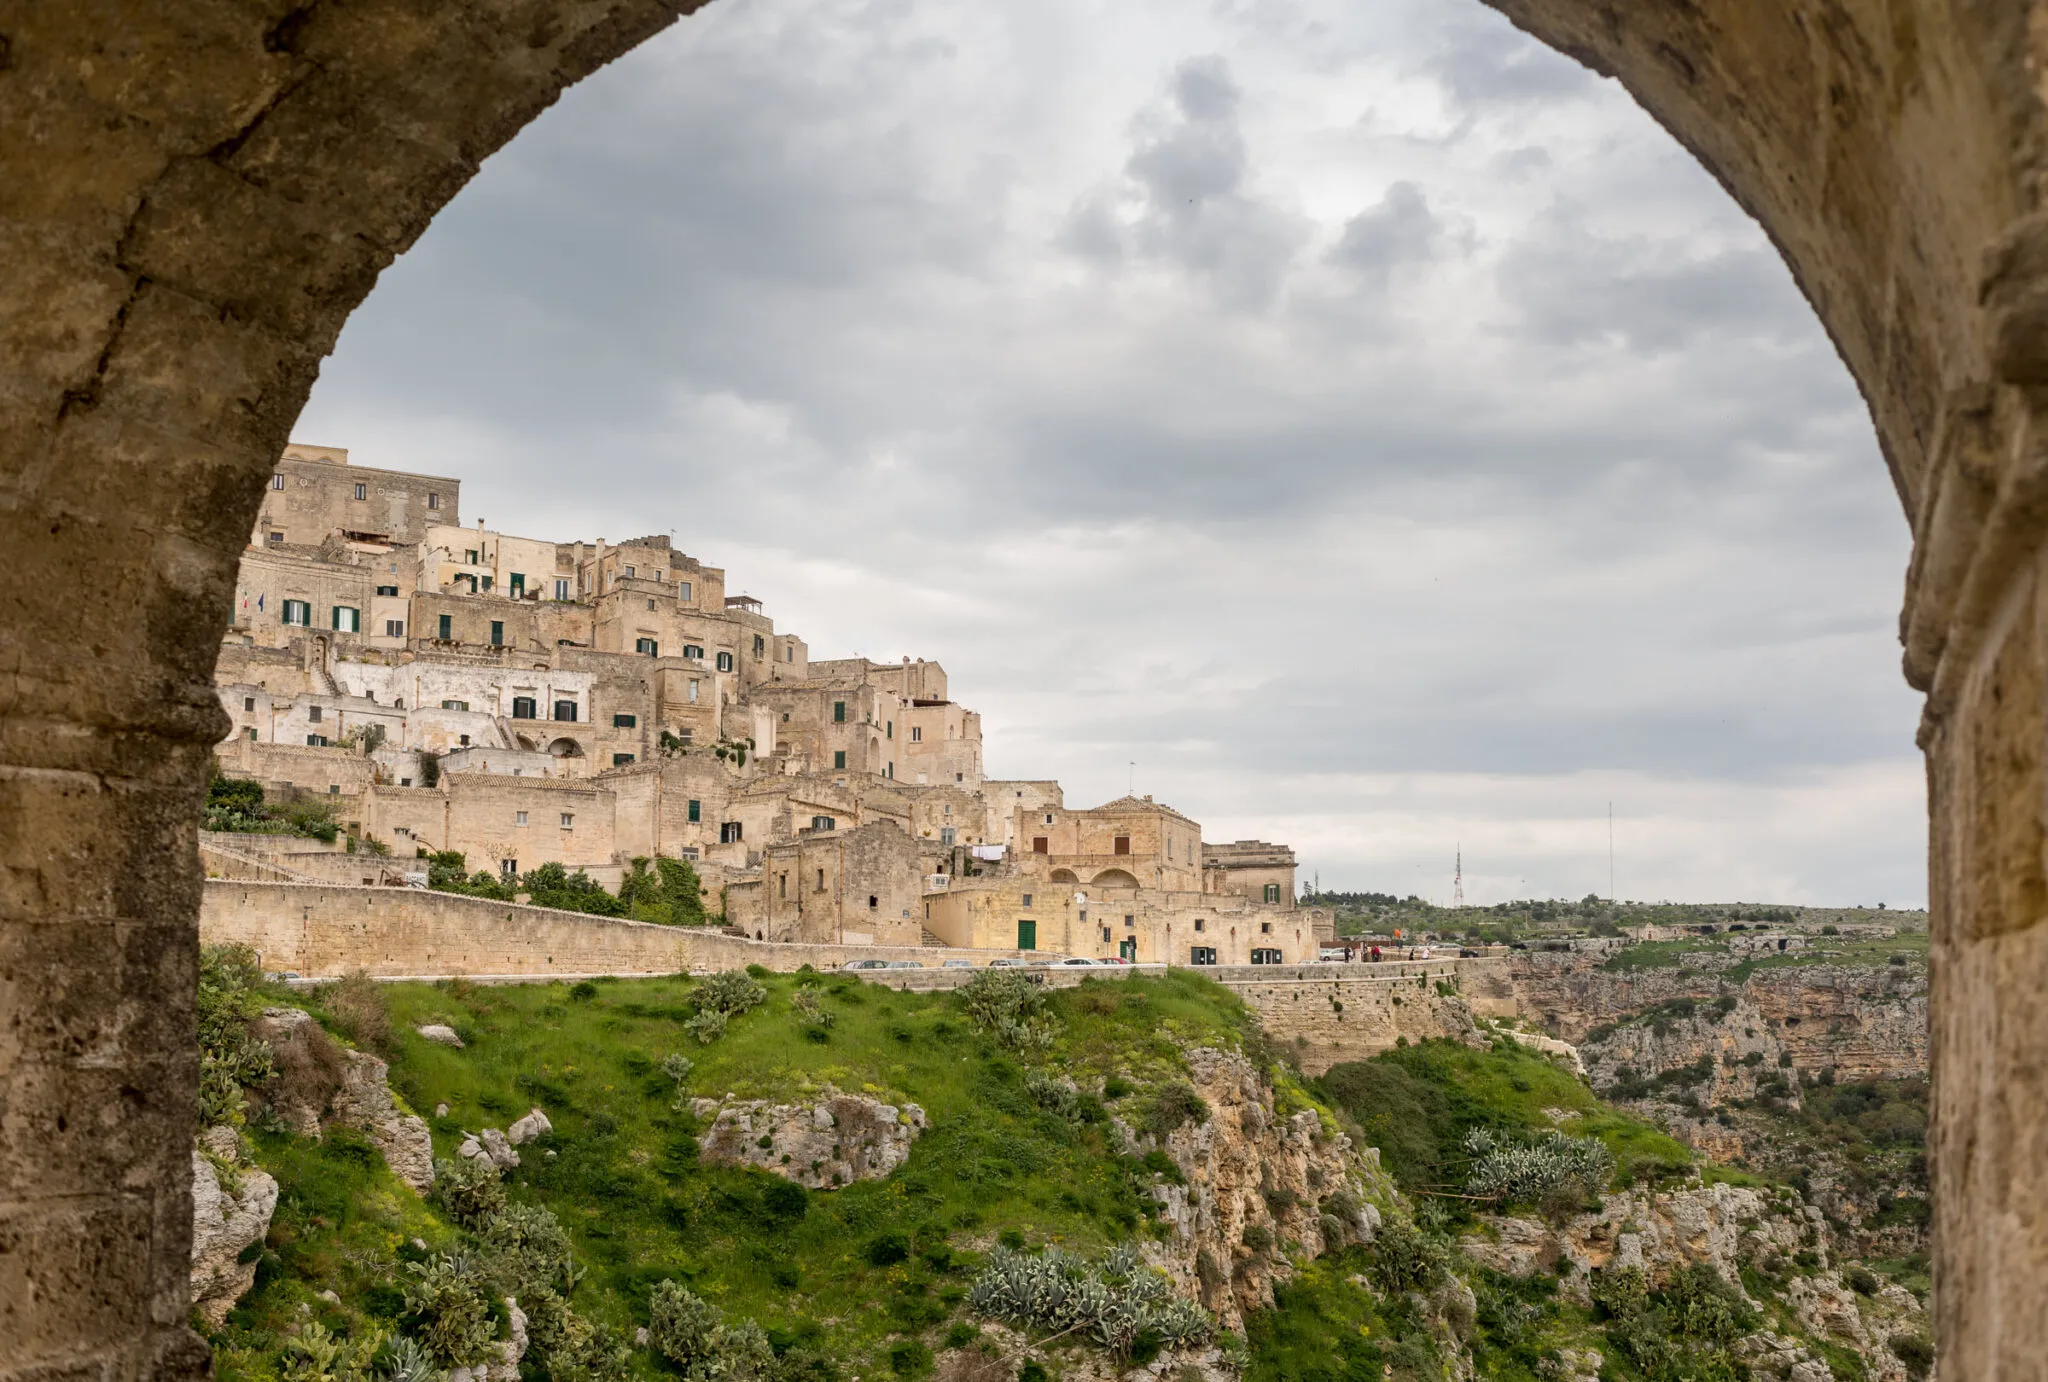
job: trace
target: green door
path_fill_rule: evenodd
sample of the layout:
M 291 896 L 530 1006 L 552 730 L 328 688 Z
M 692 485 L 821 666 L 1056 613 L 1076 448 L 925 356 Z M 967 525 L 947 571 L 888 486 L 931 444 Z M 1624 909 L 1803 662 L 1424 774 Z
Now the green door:
M 1017 925 L 1017 941 L 1016 948 L 1020 950 L 1032 950 L 1036 948 L 1036 920 L 1020 919 Z
M 1119 951 L 1121 957 L 1134 963 L 1137 958 L 1137 943 L 1135 938 L 1126 938 L 1120 942 Z

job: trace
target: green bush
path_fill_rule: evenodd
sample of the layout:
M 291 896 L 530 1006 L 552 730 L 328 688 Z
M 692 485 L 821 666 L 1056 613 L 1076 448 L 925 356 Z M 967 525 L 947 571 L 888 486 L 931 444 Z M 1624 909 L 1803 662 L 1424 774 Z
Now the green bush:
M 487 1157 L 436 1159 L 433 1196 L 455 1223 L 474 1232 L 505 1210 L 507 1199 L 500 1169 Z
M 446 1366 L 467 1366 L 483 1361 L 497 1334 L 479 1263 L 461 1254 L 437 1254 L 425 1261 L 406 1264 L 407 1280 L 403 1295 L 406 1314 L 413 1319 L 417 1336 L 437 1361 Z
M 1143 1113 L 1143 1129 L 1162 1138 L 1190 1122 L 1205 1123 L 1210 1115 L 1210 1109 L 1205 1100 L 1186 1081 L 1171 1081 L 1157 1088 L 1146 1103 Z
M 1424 1233 L 1402 1220 L 1389 1218 L 1383 1224 L 1375 1239 L 1371 1275 L 1376 1284 L 1389 1293 L 1432 1288 L 1446 1273 L 1451 1257 L 1443 1240 Z
M 744 970 L 734 969 L 714 973 L 700 982 L 692 996 L 700 1012 L 715 1012 L 734 1017 L 744 1013 L 766 1001 L 767 990 Z
M 872 1266 L 885 1267 L 906 1261 L 910 1254 L 910 1243 L 903 1233 L 891 1231 L 876 1236 L 867 1243 L 863 1255 Z
M 904 1339 L 891 1346 L 889 1356 L 891 1370 L 897 1377 L 912 1378 L 921 1377 L 933 1370 L 933 1352 L 921 1342 L 915 1339 Z
M 719 1310 L 670 1279 L 655 1284 L 650 1296 L 649 1344 L 692 1382 L 759 1382 L 772 1376 L 776 1358 L 763 1331 L 751 1321 L 729 1326 Z
M 197 998 L 197 1019 L 200 1054 L 200 1125 L 241 1126 L 245 1120 L 244 1090 L 265 1083 L 273 1074 L 273 1055 L 268 1045 L 250 1036 L 247 1023 L 261 1012 L 263 1004 L 255 989 L 262 977 L 258 956 L 249 946 L 213 945 L 201 949 Z

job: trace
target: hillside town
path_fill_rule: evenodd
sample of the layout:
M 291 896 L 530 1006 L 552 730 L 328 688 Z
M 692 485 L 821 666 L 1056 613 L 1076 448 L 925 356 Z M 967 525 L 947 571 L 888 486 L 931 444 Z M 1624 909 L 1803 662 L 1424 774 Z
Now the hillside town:
M 353 465 L 345 449 L 292 444 L 280 457 L 239 570 L 234 616 L 216 668 L 218 694 L 235 727 L 218 749 L 221 772 L 285 796 L 318 796 L 365 858 L 382 857 L 374 881 L 419 885 L 427 856 L 451 852 L 506 879 L 554 863 L 615 889 L 635 858 L 689 860 L 729 930 L 757 940 L 1026 950 L 1145 963 L 1213 965 L 1311 962 L 1333 934 L 1329 910 L 1298 905 L 1292 849 L 1260 841 L 1205 843 L 1199 822 L 1144 795 L 1073 809 L 1056 781 L 986 776 L 981 716 L 953 699 L 938 661 L 814 660 L 805 638 L 779 630 L 758 599 L 729 589 L 725 571 L 679 551 L 667 535 L 555 542 L 463 524 L 459 479 Z

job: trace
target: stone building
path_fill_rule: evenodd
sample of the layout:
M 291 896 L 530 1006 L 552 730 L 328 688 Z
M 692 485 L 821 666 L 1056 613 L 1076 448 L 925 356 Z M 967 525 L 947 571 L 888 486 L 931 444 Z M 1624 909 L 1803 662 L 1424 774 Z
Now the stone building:
M 933 660 L 812 659 L 806 641 L 779 629 L 756 598 L 727 592 L 726 572 L 680 551 L 666 534 L 617 542 L 533 538 L 460 522 L 455 481 L 352 466 L 342 449 L 293 446 L 278 466 L 282 484 L 242 561 L 236 611 L 216 665 L 216 693 L 233 726 L 219 753 L 223 771 L 329 801 L 342 825 L 405 856 L 453 849 L 474 869 L 514 872 L 555 861 L 613 884 L 633 857 L 689 858 L 720 893 L 728 924 L 764 939 L 912 945 L 932 935 L 947 943 L 1198 963 L 1312 958 L 1314 919 L 1293 915 L 1292 851 L 1255 842 L 1205 848 L 1198 822 L 1144 797 L 1071 811 L 1057 781 L 987 779 L 980 714 L 952 699 L 945 668 Z

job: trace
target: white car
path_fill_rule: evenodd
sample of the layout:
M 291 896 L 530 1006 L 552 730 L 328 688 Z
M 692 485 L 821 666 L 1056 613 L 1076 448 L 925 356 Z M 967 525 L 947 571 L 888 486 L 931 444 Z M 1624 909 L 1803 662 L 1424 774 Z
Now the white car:
M 1053 967 L 1103 967 L 1105 962 L 1096 959 L 1085 957 L 1070 957 L 1050 963 Z
M 842 966 L 842 970 L 847 972 L 880 969 L 889 967 L 889 962 L 878 958 L 868 958 L 848 961 Z
M 1032 962 L 1018 957 L 995 957 L 988 962 L 988 968 L 1028 967 Z

